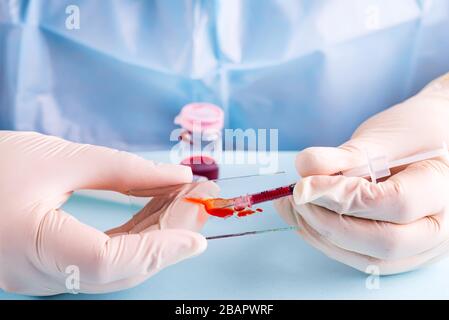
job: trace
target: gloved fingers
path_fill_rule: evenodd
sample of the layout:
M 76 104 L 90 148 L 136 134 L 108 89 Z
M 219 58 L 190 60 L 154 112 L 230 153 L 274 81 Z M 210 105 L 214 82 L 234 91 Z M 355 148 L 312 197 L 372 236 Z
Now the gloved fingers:
M 93 277 L 97 271 L 96 265 L 102 258 L 103 249 L 110 238 L 105 234 L 96 229 L 77 220 L 72 216 L 59 209 L 55 209 L 46 213 L 37 224 L 39 227 L 34 235 L 36 252 L 34 259 L 34 264 L 41 270 L 46 273 L 57 276 L 64 275 L 65 270 L 72 266 L 77 267 L 84 276 L 83 280 L 94 281 Z
M 308 223 L 302 215 L 306 211 L 312 211 L 313 209 L 320 210 L 320 208 L 316 206 L 307 204 L 299 206 L 295 205 L 293 198 L 289 198 L 285 197 L 274 202 L 275 207 L 283 219 L 290 225 L 299 227 L 298 232 L 303 238 L 313 246 L 322 251 L 332 258 L 344 263 L 347 258 L 349 250 L 341 248 L 341 247 L 335 244 L 329 238 L 331 233 L 326 229 L 318 229 L 322 232 L 317 231 L 312 227 Z M 357 264 L 350 264 L 360 270 L 360 268 L 357 268 Z M 356 253 L 357 255 L 361 255 L 360 253 Z M 338 231 L 342 229 L 340 227 Z M 352 230 L 348 230 L 349 233 Z
M 185 200 L 186 197 L 201 198 L 213 198 L 218 196 L 220 190 L 217 184 L 210 182 L 205 182 L 203 183 L 190 185 L 186 185 L 175 198 L 170 200 L 159 216 L 158 223 L 154 224 L 150 215 L 130 229 L 130 233 L 136 233 L 149 230 L 180 228 L 195 231 L 201 230 L 209 216 L 202 205 L 192 203 Z M 159 201 L 166 201 L 166 199 L 162 198 L 160 199 L 153 199 Z
M 190 167 L 167 164 L 157 164 L 130 153 L 93 145 L 73 143 L 56 137 L 33 133 L 21 133 L 13 136 L 10 140 L 16 141 L 17 149 L 22 153 L 29 154 L 35 162 L 39 163 L 40 172 L 45 176 L 45 181 L 52 181 L 64 192 L 80 189 L 98 189 L 111 190 L 126 193 L 130 190 L 154 188 L 163 186 L 190 182 L 192 178 Z
M 336 174 L 342 171 L 366 164 L 367 159 L 366 155 L 367 151 L 371 154 L 384 154 L 382 148 L 375 144 L 361 139 L 353 139 L 336 148 L 332 147 L 311 147 L 303 150 L 297 154 L 295 161 L 297 171 L 301 177 L 305 177 L 315 175 L 329 175 Z
M 187 230 L 173 229 L 168 230 L 159 230 L 113 237 L 108 241 L 104 249 L 103 258 L 98 264 L 96 273 L 98 277 L 91 281 L 92 287 L 95 291 L 109 290 L 109 286 L 115 286 L 114 290 L 127 288 L 133 284 L 136 280 L 143 281 L 164 268 L 188 258 L 202 253 L 207 247 L 207 241 L 199 234 Z
M 169 195 L 174 196 L 181 192 L 186 185 L 196 184 L 197 182 L 188 181 L 188 182 L 177 183 L 175 184 L 162 186 L 152 187 L 141 189 L 137 189 L 129 190 L 128 194 L 132 196 L 139 197 L 152 197 L 165 196 Z M 183 166 L 179 167 L 185 167 L 191 171 L 190 167 Z
M 446 199 L 449 195 L 449 168 L 445 162 L 438 160 L 428 160 L 413 164 L 382 182 L 372 183 L 363 178 L 338 176 L 312 176 L 302 179 L 296 186 L 294 192 L 294 199 L 297 204 L 312 203 L 336 212 L 342 214 L 369 219 L 405 224 L 433 214 L 441 212 L 445 205 Z
M 300 215 L 296 210 L 296 206 L 295 204 L 292 196 L 288 196 L 290 197 L 285 197 L 278 199 L 273 202 L 275 209 L 288 225 L 295 226 L 300 226 L 300 219 L 301 219 Z
M 151 226 L 154 226 L 154 230 L 159 229 L 159 221 L 161 214 L 165 212 L 169 209 L 172 202 L 178 199 L 183 199 L 183 196 L 187 190 L 195 188 L 198 185 L 202 185 L 203 183 L 190 183 L 182 184 L 157 188 L 152 192 L 153 196 L 147 204 L 127 222 L 120 226 L 106 231 L 107 235 L 114 236 L 130 233 L 132 229 L 134 234 L 142 231 Z M 138 196 L 142 196 L 149 191 L 147 190 L 141 190 L 136 192 Z M 177 226 L 181 228 L 183 226 Z
M 19 132 L 5 135 L 2 144 L 9 149 L 14 151 L 7 154 L 14 159 L 20 158 L 16 153 L 20 153 L 21 158 L 31 158 L 39 166 L 39 171 L 33 170 L 33 177 L 40 183 L 46 181 L 55 185 L 64 192 L 80 189 L 99 189 L 112 190 L 126 193 L 132 189 L 142 189 L 181 183 L 190 182 L 192 177 L 190 167 L 164 164 L 159 165 L 132 154 L 98 146 L 74 143 L 55 137 L 32 132 Z M 16 163 L 16 167 L 20 168 L 24 175 L 32 175 L 26 172 L 29 166 L 22 168 L 20 164 Z
M 426 94 L 436 94 L 434 93 L 440 94 L 444 97 L 447 97 L 447 95 L 449 91 L 449 73 L 446 73 L 436 79 L 435 79 L 428 84 L 420 91 Z
M 117 227 L 111 229 L 105 232 L 107 234 L 111 237 L 130 233 L 132 229 L 141 224 L 145 221 L 150 225 L 157 225 L 159 221 L 160 216 L 169 205 L 169 200 L 163 201 L 162 197 L 154 197 L 138 212 L 129 220 L 125 223 Z
M 152 162 L 130 153 L 95 146 L 83 147 L 83 150 L 75 154 L 71 160 L 68 169 L 72 173 L 79 175 L 74 185 L 78 189 L 98 189 L 111 190 L 129 194 L 133 190 L 149 190 L 144 196 L 150 196 L 158 192 L 157 188 L 191 182 L 192 178 L 191 168 L 185 166 Z M 72 148 L 78 148 L 74 145 Z
M 410 115 L 411 111 L 397 113 L 394 109 L 401 108 L 405 108 L 409 109 L 415 104 L 421 105 L 424 102 L 414 102 L 410 101 L 410 105 L 405 105 L 401 104 L 386 110 L 372 117 L 361 125 L 354 133 L 351 139 L 336 148 L 330 147 L 313 147 L 305 149 L 298 153 L 295 162 L 297 170 L 300 176 L 305 177 L 313 175 L 329 175 L 341 173 L 343 171 L 367 164 L 367 157 L 375 157 L 384 156 L 391 160 L 398 159 L 429 150 L 433 148 L 441 148 L 442 141 L 426 135 L 421 135 L 422 139 L 409 139 L 410 135 L 415 137 L 416 133 L 411 131 L 413 127 L 396 126 L 396 123 L 403 121 L 404 114 L 411 116 L 408 120 L 416 126 L 424 130 L 422 119 Z M 389 113 L 388 121 L 383 120 Z
M 448 252 L 449 246 L 449 241 L 446 240 L 436 247 L 414 256 L 406 257 L 401 259 L 389 260 L 379 259 L 344 249 L 334 244 L 327 239 L 323 237 L 311 227 L 300 217 L 300 234 L 304 240 L 330 258 L 352 267 L 360 271 L 371 274 L 387 275 L 400 273 L 410 271 L 437 261 L 444 257 L 444 252 Z
M 446 213 L 425 217 L 409 224 L 403 225 L 336 214 L 328 209 L 311 204 L 306 204 L 295 207 L 306 223 L 319 233 L 321 237 L 341 248 L 368 256 L 385 260 L 394 260 L 416 255 L 437 246 L 445 240 L 449 230 L 449 222 Z
M 111 235 L 123 233 L 138 233 L 143 231 L 176 228 L 187 229 L 193 231 L 199 231 L 203 226 L 207 220 L 208 216 L 203 206 L 185 201 L 185 197 L 204 198 L 212 198 L 217 196 L 220 190 L 218 185 L 210 181 L 199 183 L 187 184 L 178 190 L 178 194 L 172 194 L 155 197 L 127 223 L 118 228 L 106 232 Z
M 383 260 L 371 257 L 344 249 L 334 244 L 311 227 L 308 224 L 301 215 L 297 213 L 292 205 L 293 200 L 288 200 L 284 198 L 275 202 L 275 205 L 281 215 L 287 223 L 298 227 L 298 234 L 308 243 L 313 247 L 322 252 L 330 258 L 352 267 L 363 272 L 365 272 L 370 265 L 382 265 Z
M 97 290 L 110 283 L 139 276 L 150 276 L 165 267 L 202 252 L 207 246 L 206 240 L 199 234 L 190 231 L 174 229 L 160 231 L 160 230 L 120 236 L 111 238 L 99 231 L 78 221 L 71 216 L 60 210 L 55 210 L 45 215 L 40 225 L 36 239 L 37 251 L 34 264 L 44 272 L 52 274 L 59 278 L 66 275 L 65 271 L 68 266 L 79 267 L 80 281 Z
M 322 236 L 315 230 L 307 224 L 302 217 L 298 215 L 298 224 L 299 228 L 298 232 L 301 237 L 308 243 L 315 248 L 322 252 L 330 258 L 352 267 L 363 272 L 364 272 L 369 265 L 374 264 L 379 265 L 382 260 L 374 258 L 347 250 L 339 247 L 334 244 Z
M 80 290 L 85 293 L 104 293 L 117 291 L 127 289 L 135 286 L 143 282 L 164 268 L 188 258 L 195 256 L 203 252 L 207 246 L 207 242 L 199 235 L 198 239 L 193 240 L 198 234 L 192 233 L 184 238 L 179 235 L 185 232 L 190 233 L 185 230 L 168 230 L 164 231 L 155 231 L 141 234 L 150 234 L 155 239 L 147 239 L 147 241 L 152 241 L 155 248 L 148 250 L 135 259 L 131 256 L 126 257 L 133 265 L 122 272 L 117 272 L 114 274 L 111 272 L 107 272 L 100 278 L 93 281 L 83 281 L 81 278 Z M 139 236 L 138 234 L 124 236 L 118 236 L 111 239 L 111 247 L 118 247 L 122 246 L 120 238 L 128 237 L 126 246 L 123 251 L 130 249 L 129 238 Z M 139 244 L 135 244 L 130 246 L 139 251 Z M 147 261 L 143 260 L 145 254 L 149 255 Z M 115 250 L 114 256 L 119 254 L 116 248 L 111 250 Z M 138 266 L 141 263 L 145 264 L 147 268 Z M 172 234 L 167 234 L 171 232 L 175 232 Z M 193 237 L 188 239 L 189 235 Z M 113 244 L 114 241 L 118 243 Z

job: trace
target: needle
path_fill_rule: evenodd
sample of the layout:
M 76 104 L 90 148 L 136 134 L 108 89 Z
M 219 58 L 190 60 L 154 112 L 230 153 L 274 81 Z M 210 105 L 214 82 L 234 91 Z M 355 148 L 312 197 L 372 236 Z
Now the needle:
M 288 227 L 279 228 L 262 230 L 256 231 L 252 231 L 240 233 L 228 234 L 213 236 L 206 237 L 206 240 L 210 240 L 227 238 L 243 236 L 247 235 L 251 235 L 267 233 L 272 232 L 285 231 L 298 230 L 298 227 L 292 226 Z

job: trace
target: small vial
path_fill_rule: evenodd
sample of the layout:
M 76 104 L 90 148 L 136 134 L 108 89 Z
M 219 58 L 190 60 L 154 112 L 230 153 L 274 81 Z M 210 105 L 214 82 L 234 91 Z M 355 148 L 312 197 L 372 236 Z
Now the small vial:
M 191 167 L 192 171 L 195 176 L 205 177 L 210 180 L 218 179 L 219 174 L 218 155 L 221 155 L 222 145 L 222 132 L 224 124 L 224 114 L 222 109 L 215 105 L 210 103 L 191 103 L 184 106 L 174 122 L 179 125 L 183 129 L 179 137 L 180 143 L 180 147 L 183 159 L 180 164 Z

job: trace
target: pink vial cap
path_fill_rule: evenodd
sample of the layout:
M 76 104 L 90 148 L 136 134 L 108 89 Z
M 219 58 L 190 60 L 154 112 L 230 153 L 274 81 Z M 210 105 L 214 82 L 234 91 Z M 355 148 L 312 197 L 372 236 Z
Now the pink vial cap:
M 194 124 L 197 126 L 201 124 L 201 130 L 203 131 L 214 130 L 219 131 L 223 129 L 224 123 L 224 113 L 222 109 L 215 105 L 210 103 L 195 102 L 185 105 L 182 109 L 179 115 L 175 117 L 174 123 L 179 125 L 185 129 L 193 132 Z

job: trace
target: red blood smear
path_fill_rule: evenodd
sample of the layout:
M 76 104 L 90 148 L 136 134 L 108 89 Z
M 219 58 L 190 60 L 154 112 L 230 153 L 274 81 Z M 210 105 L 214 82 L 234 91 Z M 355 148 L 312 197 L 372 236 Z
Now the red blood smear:
M 210 180 L 214 180 L 218 178 L 219 172 L 219 168 L 214 159 L 204 156 L 193 156 L 186 159 L 181 162 L 182 165 L 188 166 L 192 169 L 192 173 L 195 175 L 204 176 Z
M 247 209 L 243 210 L 242 209 L 238 210 L 237 215 L 238 217 L 242 217 L 246 216 L 251 215 L 257 212 L 263 212 L 263 209 L 259 208 L 254 209 L 256 210 Z
M 246 216 L 251 215 L 257 212 L 263 212 L 263 209 L 259 208 L 254 210 L 241 208 L 237 209 L 231 207 L 227 208 L 216 208 L 212 206 L 215 201 L 224 200 L 220 198 L 209 199 L 189 198 L 185 198 L 185 200 L 193 203 L 202 204 L 205 208 L 206 212 L 207 212 L 211 215 L 222 218 L 226 218 L 232 216 L 236 212 L 238 217 L 242 217 Z
M 204 206 L 207 212 L 211 215 L 222 218 L 226 218 L 232 216 L 234 212 L 233 208 L 214 208 L 212 205 L 213 201 L 217 200 L 219 199 L 207 199 L 189 198 L 185 198 L 185 200 L 191 202 L 204 205 Z
M 263 212 L 263 209 L 259 208 L 254 209 L 256 210 L 246 209 L 245 210 L 241 209 L 235 210 L 237 211 L 237 215 L 238 217 L 242 217 L 246 216 L 251 215 L 257 212 Z
M 254 214 L 257 211 L 253 210 L 248 209 L 240 211 L 237 214 L 238 217 L 242 217 Z

